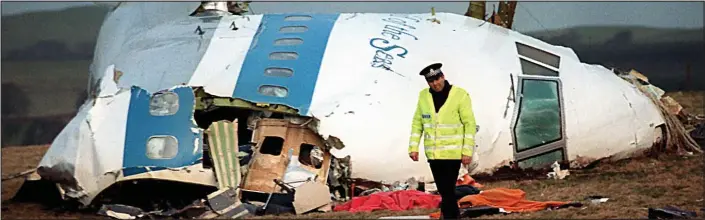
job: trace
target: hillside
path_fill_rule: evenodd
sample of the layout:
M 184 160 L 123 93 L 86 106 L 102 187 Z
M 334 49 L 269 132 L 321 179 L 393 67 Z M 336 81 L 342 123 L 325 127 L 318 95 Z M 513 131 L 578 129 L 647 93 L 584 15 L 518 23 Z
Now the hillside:
M 560 44 L 565 43 L 568 45 L 577 46 L 581 45 L 590 46 L 598 46 L 606 44 L 611 40 L 622 38 L 630 38 L 631 43 L 637 45 L 649 44 L 670 43 L 699 42 L 703 41 L 703 29 L 656 28 L 637 26 L 582 26 L 579 27 L 551 30 L 532 32 L 528 32 L 525 34 L 541 39 L 546 39 Z
M 705 45 L 703 28 L 695 29 L 675 29 L 628 26 L 608 27 L 588 26 L 528 33 L 527 34 L 551 44 L 568 47 L 572 49 L 584 63 L 604 65 L 609 68 L 613 67 L 624 70 L 635 69 L 645 74 L 652 83 L 667 91 L 690 90 L 705 90 L 705 84 L 694 82 L 701 82 L 705 81 L 705 57 Z
M 7 16 L 2 16 L 2 60 L 35 60 L 39 59 L 46 60 L 69 59 L 76 60 L 92 58 L 93 50 L 99 29 L 108 10 L 97 6 L 84 6 L 55 11 L 47 11 L 33 12 Z

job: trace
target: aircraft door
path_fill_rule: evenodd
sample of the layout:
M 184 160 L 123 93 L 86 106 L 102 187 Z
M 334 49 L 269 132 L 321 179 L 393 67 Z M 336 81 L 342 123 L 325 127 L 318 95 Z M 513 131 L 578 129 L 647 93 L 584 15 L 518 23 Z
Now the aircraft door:
M 565 118 L 561 82 L 559 76 L 559 69 L 560 57 L 527 45 L 517 42 L 517 49 L 522 72 L 517 79 L 516 102 L 511 128 L 512 130 L 513 148 L 515 160 L 521 168 L 545 166 L 554 162 L 567 160 L 565 126 Z

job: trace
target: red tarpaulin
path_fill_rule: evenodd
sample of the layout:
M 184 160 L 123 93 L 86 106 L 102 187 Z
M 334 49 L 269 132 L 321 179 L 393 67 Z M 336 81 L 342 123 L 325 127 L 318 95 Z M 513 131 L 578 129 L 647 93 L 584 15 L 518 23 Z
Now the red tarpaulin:
M 354 197 L 351 201 L 334 207 L 334 211 L 364 212 L 368 212 L 376 210 L 389 210 L 398 211 L 407 210 L 415 208 L 420 208 L 429 209 L 438 208 L 441 198 L 439 195 L 434 195 L 415 190 L 402 190 L 400 191 L 376 193 L 368 196 L 358 197 Z

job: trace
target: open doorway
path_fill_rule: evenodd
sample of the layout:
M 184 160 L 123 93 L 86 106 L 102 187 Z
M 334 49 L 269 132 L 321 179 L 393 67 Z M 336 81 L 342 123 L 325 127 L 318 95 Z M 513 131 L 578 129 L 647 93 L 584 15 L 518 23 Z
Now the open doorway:
M 251 144 L 251 142 L 253 131 L 248 128 L 248 123 L 246 123 L 249 117 L 254 111 L 246 109 L 233 107 L 216 107 L 218 108 L 207 110 L 196 110 L 194 113 L 194 119 L 199 127 L 205 130 L 214 122 L 223 120 L 232 121 L 238 120 L 237 136 L 239 146 Z M 204 168 L 212 168 L 213 164 L 213 160 L 210 156 L 210 150 L 208 140 L 208 134 L 204 132 L 203 143 L 203 164 Z

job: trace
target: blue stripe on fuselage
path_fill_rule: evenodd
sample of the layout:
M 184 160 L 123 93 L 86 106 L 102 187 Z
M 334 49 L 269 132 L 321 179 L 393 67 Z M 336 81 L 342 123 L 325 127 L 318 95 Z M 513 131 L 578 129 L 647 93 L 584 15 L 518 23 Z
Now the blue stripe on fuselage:
M 168 168 L 181 167 L 197 163 L 202 155 L 201 139 L 202 133 L 194 133 L 191 128 L 196 127 L 192 121 L 194 104 L 195 100 L 193 90 L 189 87 L 180 87 L 169 91 L 178 95 L 178 109 L 176 113 L 172 115 L 160 116 L 155 116 L 150 113 L 150 102 L 152 96 L 146 90 L 133 86 L 131 89 L 131 98 L 129 106 L 126 127 L 125 145 L 123 157 L 123 172 L 124 176 L 128 176 L 143 173 L 147 171 L 144 167 L 150 167 L 152 171 Z M 170 159 L 152 159 L 147 156 L 147 142 L 150 137 L 160 135 L 176 137 L 178 147 L 176 155 Z M 194 155 L 194 144 L 198 144 L 198 149 Z M 200 143 L 194 143 L 197 137 Z
M 261 23 L 244 60 L 232 97 L 258 103 L 283 104 L 298 109 L 300 114 L 304 115 L 308 113 L 311 101 L 317 80 L 319 71 L 330 33 L 339 15 L 335 14 L 330 15 L 308 14 L 272 14 L 263 16 Z M 276 97 L 259 94 L 259 88 L 264 85 L 279 86 L 288 88 L 288 95 L 284 97 Z M 293 75 L 289 77 L 265 76 L 264 73 L 266 68 L 288 68 L 293 70 Z M 298 54 L 298 60 L 270 60 L 269 55 L 274 52 L 294 52 Z M 302 44 L 291 46 L 275 46 L 274 41 L 285 38 L 299 38 L 303 40 Z M 308 30 L 302 33 L 281 33 L 280 29 L 287 26 L 306 26 Z M 297 21 L 285 21 L 286 16 L 310 16 L 311 20 Z

